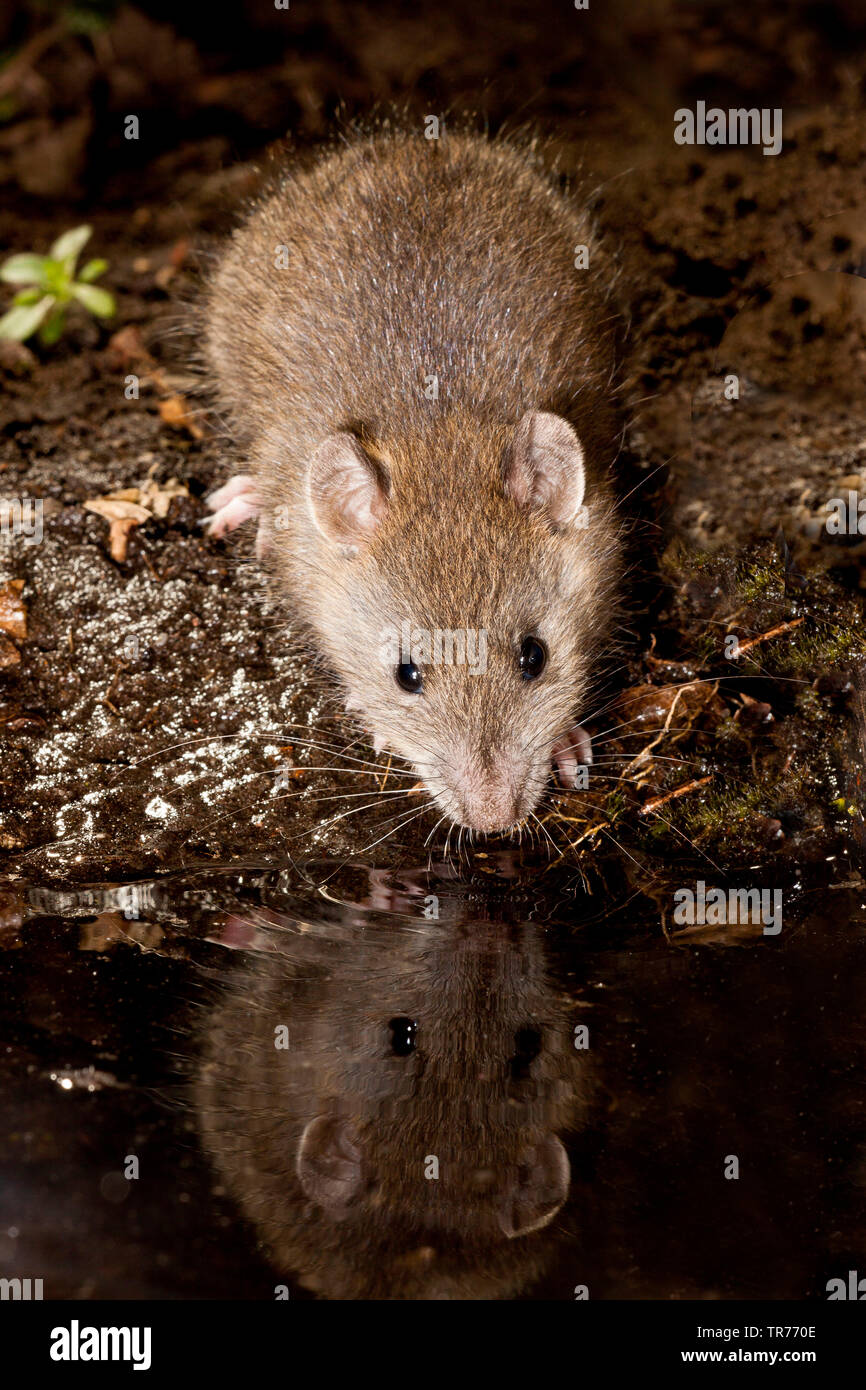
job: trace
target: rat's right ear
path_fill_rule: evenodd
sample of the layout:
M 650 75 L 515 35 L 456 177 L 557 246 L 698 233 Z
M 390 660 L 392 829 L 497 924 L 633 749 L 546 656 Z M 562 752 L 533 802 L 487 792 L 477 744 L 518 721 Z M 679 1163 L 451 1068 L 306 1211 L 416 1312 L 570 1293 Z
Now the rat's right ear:
M 353 1128 L 348 1120 L 328 1115 L 320 1115 L 308 1123 L 303 1132 L 297 1155 L 296 1169 L 304 1194 L 336 1220 L 342 1219 L 353 1202 L 367 1188 L 362 1151 Z
M 355 436 L 347 432 L 341 432 L 327 438 L 316 451 L 310 463 L 307 481 L 307 495 L 312 516 L 320 532 L 329 540 L 342 545 L 359 546 L 372 537 L 388 506 L 386 482 L 381 470 L 366 454 Z
M 499 1209 L 499 1225 L 504 1234 L 510 1239 L 532 1233 L 547 1226 L 566 1201 L 570 1184 L 570 1165 L 564 1146 L 556 1135 L 548 1134 L 533 1148 L 523 1155 L 524 1161 L 515 1180 L 508 1188 Z

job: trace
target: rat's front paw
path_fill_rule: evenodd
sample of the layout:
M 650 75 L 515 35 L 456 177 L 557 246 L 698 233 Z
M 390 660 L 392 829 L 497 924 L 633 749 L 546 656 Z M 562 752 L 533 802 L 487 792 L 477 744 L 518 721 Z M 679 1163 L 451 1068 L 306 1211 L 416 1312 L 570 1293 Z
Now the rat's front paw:
M 214 514 L 205 523 L 211 536 L 221 537 L 250 519 L 259 515 L 260 505 L 256 481 L 251 475 L 236 475 L 205 499 L 207 505 Z
M 578 771 L 581 766 L 590 766 L 593 760 L 590 736 L 582 726 L 576 724 L 554 744 L 551 755 L 561 786 L 572 789 L 576 784 Z

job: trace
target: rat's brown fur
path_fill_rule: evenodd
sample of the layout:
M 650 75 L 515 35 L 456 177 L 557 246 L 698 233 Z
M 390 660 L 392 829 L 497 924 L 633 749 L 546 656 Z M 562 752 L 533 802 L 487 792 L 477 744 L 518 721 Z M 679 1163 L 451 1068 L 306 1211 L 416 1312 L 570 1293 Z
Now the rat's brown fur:
M 393 133 L 358 140 L 309 170 L 289 175 L 236 232 L 210 287 L 205 348 L 223 400 L 249 453 L 277 574 L 296 611 L 376 738 L 412 762 L 448 816 L 462 819 L 456 784 L 480 786 L 504 765 L 515 788 L 515 819 L 532 811 L 547 781 L 552 743 L 571 725 L 597 664 L 619 574 L 619 532 L 608 477 L 617 442 L 612 393 L 614 315 L 599 285 L 596 249 L 585 212 L 560 193 L 531 152 L 471 135 L 446 133 L 439 141 Z M 588 527 L 557 529 L 543 507 L 518 509 L 503 485 L 503 466 L 518 423 L 528 410 L 555 412 L 574 425 L 586 455 Z M 353 552 L 326 540 L 312 521 L 306 483 L 310 459 L 326 438 L 346 429 L 360 439 L 388 491 L 388 507 L 370 543 Z M 383 633 L 407 620 L 416 628 L 484 630 L 488 635 L 488 674 L 471 676 L 465 666 L 440 666 L 427 672 L 423 696 L 405 694 L 378 657 Z M 521 682 L 515 656 L 526 633 L 542 638 L 551 655 L 539 681 Z M 590 269 L 575 269 L 575 247 L 590 246 Z M 438 377 L 438 400 L 426 399 L 425 382 Z M 288 249 L 288 269 L 274 268 L 279 246 Z

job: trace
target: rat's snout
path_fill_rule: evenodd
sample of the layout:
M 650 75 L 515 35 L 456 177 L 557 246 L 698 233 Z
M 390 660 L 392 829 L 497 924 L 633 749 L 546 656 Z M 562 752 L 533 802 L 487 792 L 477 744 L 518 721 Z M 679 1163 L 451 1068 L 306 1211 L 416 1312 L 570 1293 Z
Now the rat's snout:
M 519 818 L 518 801 L 510 790 L 495 788 L 490 793 L 482 795 L 477 798 L 463 798 L 462 822 L 469 828 L 485 832 L 494 832 L 508 830 Z
M 455 780 L 455 790 L 460 810 L 460 821 L 469 828 L 485 832 L 495 832 L 509 829 L 521 817 L 522 786 L 516 786 L 513 774 L 506 768 L 484 772 L 468 767 L 459 772 Z
M 482 736 L 457 738 L 442 753 L 414 763 L 419 775 L 432 793 L 439 808 L 457 825 L 486 833 L 506 832 L 512 829 L 532 811 L 541 794 L 549 772 L 549 760 L 533 764 L 522 741 L 509 731 L 485 732 Z

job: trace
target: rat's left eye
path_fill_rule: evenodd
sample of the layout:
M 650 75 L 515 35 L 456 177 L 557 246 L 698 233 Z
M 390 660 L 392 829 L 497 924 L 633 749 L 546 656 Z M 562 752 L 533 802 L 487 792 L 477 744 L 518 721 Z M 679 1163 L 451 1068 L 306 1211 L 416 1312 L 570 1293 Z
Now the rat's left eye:
M 520 651 L 519 664 L 523 680 L 533 680 L 540 675 L 547 661 L 547 652 L 545 646 L 539 640 L 532 636 L 527 636 L 522 642 Z
M 415 694 L 421 691 L 423 684 L 423 678 L 420 668 L 414 663 L 410 662 L 398 665 L 395 670 L 395 679 L 402 689 L 409 693 Z
M 414 1052 L 416 1044 L 417 1023 L 408 1017 L 400 1016 L 392 1019 L 388 1025 L 391 1032 L 391 1050 L 394 1055 L 401 1057 L 407 1056 Z

